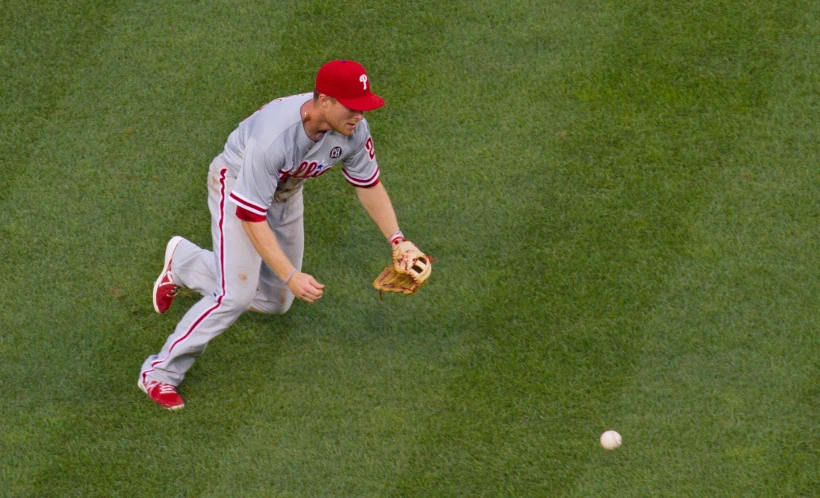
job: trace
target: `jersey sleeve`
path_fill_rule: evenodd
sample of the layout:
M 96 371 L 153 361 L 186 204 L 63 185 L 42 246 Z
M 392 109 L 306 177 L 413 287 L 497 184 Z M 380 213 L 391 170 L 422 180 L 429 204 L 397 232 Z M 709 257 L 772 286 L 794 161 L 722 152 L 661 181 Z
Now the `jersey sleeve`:
M 379 178 L 380 172 L 375 156 L 373 141 L 366 121 L 362 121 L 357 127 L 355 135 L 357 147 L 352 154 L 343 160 L 342 165 L 342 172 L 347 182 L 357 187 L 362 187 L 366 188 L 375 186 L 380 182 Z
M 248 221 L 259 221 L 264 219 L 271 204 L 277 187 L 279 173 L 284 163 L 284 157 L 272 147 L 265 151 L 254 139 L 249 139 L 246 145 L 243 164 L 240 170 L 230 198 L 237 206 L 237 216 Z

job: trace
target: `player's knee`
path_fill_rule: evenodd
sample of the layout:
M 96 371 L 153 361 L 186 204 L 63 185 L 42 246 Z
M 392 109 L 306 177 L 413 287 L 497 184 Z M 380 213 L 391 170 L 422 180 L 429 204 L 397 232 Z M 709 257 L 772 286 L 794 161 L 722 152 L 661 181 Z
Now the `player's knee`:
M 249 310 L 251 311 L 274 315 L 281 315 L 286 313 L 291 307 L 294 300 L 294 295 L 289 292 L 285 292 L 281 298 L 274 300 L 257 300 L 250 304 Z
M 258 281 L 258 274 L 254 274 L 240 269 L 232 271 L 228 270 L 225 272 L 228 277 L 228 281 L 227 290 L 222 297 L 221 307 L 225 310 L 245 312 L 248 309 L 256 296 Z
M 248 309 L 253 301 L 254 297 L 253 293 L 228 293 L 222 298 L 221 307 L 227 311 L 244 311 Z
M 294 300 L 294 296 L 292 293 L 288 292 L 282 301 L 277 313 L 275 314 L 285 314 L 291 307 Z

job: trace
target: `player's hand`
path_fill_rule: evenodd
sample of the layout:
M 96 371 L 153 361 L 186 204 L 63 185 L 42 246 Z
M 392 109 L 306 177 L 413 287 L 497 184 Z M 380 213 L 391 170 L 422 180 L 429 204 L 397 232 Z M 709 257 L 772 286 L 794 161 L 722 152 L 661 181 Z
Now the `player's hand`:
M 309 303 L 312 303 L 321 298 L 323 293 L 324 285 L 315 280 L 313 276 L 299 271 L 296 271 L 287 284 L 290 291 L 298 298 Z

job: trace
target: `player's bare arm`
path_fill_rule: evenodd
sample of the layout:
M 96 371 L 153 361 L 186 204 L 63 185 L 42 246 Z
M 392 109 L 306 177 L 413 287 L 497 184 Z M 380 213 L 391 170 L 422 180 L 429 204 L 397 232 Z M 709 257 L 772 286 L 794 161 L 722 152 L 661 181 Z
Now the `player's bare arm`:
M 374 287 L 381 292 L 394 292 L 406 294 L 415 294 L 429 277 L 432 269 L 430 258 L 418 249 L 414 243 L 406 240 L 399 229 L 395 212 L 384 186 L 381 182 L 371 187 L 356 187 L 356 192 L 361 203 L 369 215 L 389 241 L 392 248 L 393 264 L 386 267 L 373 283 Z
M 242 225 L 256 250 L 267 264 L 271 267 L 297 298 L 307 302 L 312 303 L 321 298 L 325 285 L 321 284 L 310 275 L 296 269 L 281 249 L 275 235 L 268 225 L 266 221 L 256 222 L 243 221 Z
M 376 224 L 385 237 L 389 239 L 394 234 L 399 230 L 396 215 L 390 199 L 383 183 L 379 183 L 369 188 L 355 187 L 358 198 L 363 207 Z

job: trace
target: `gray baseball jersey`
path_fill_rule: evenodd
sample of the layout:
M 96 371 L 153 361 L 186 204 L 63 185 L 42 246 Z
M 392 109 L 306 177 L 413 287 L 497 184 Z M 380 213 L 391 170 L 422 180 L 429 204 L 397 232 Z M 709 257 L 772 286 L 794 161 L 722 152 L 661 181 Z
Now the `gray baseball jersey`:
M 379 183 L 379 170 L 368 125 L 364 119 L 359 122 L 352 136 L 345 136 L 332 130 L 327 132 L 317 141 L 311 140 L 305 132 L 300 111 L 302 104 L 313 97 L 308 93 L 274 100 L 243 121 L 229 137 L 224 150 L 224 156 L 237 180 L 230 198 L 237 205 L 258 216 L 264 216 L 272 203 L 283 201 L 299 190 L 306 179 L 319 177 L 338 163 L 342 163 L 342 172 L 349 183 L 359 187 L 369 187 Z

